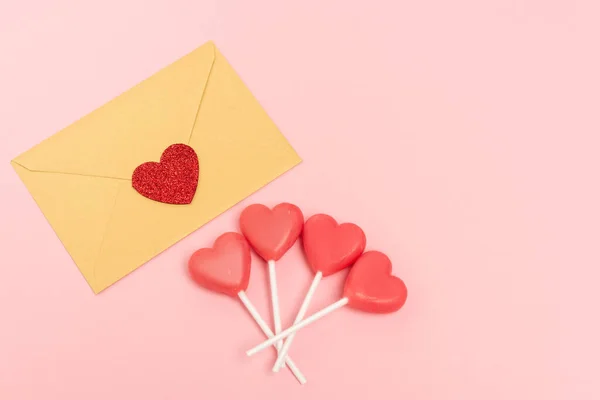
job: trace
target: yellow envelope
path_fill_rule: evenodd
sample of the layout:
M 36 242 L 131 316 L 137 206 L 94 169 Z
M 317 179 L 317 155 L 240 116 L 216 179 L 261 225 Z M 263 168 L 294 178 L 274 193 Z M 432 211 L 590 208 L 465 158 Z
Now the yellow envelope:
M 13 166 L 95 293 L 101 291 L 302 161 L 213 43 L 209 42 L 13 160 Z M 199 158 L 200 176 L 195 197 L 190 205 L 172 205 L 153 201 L 140 195 L 132 188 L 131 177 L 136 166 L 148 161 L 158 161 L 163 151 L 173 143 L 185 143 L 193 147 Z

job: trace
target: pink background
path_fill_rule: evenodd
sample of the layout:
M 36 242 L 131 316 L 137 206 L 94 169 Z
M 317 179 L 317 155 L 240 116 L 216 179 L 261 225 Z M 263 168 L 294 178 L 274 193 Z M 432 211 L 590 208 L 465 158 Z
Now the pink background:
M 0 3 L 0 249 L 0 399 L 305 399 L 309 398 L 445 400 L 548 399 L 590 399 L 600 397 L 598 380 L 600 192 L 600 58 L 598 54 L 600 7 L 597 0 L 427 0 L 423 1 L 137 0 L 19 0 Z M 10 159 L 211 38 L 216 43 L 304 159 L 304 163 L 101 294 L 94 296 L 9 164 Z M 308 216 L 319 211 L 361 225 L 367 234 L 369 248 L 386 252 L 409 287 L 409 301 L 399 314 L 378 317 L 345 309 L 299 333 L 290 353 L 310 380 L 304 388 L 287 371 L 272 376 L 273 351 L 248 359 L 243 352 L 263 339 L 260 332 L 238 303 L 195 287 L 186 276 L 185 261 L 196 248 L 209 245 L 222 231 L 235 229 L 240 210 L 253 201 L 274 205 L 284 200 L 298 204 Z M 278 266 L 284 324 L 290 323 L 311 278 L 297 244 Z M 256 259 L 248 295 L 268 318 L 265 269 Z M 344 275 L 340 274 L 324 281 L 311 310 L 316 310 L 339 296 Z

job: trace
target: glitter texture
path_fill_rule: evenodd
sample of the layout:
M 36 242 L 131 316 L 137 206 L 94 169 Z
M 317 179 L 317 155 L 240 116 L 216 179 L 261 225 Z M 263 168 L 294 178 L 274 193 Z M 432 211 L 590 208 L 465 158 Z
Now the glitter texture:
M 132 174 L 132 185 L 135 190 L 145 197 L 159 202 L 171 204 L 190 204 L 196 192 L 199 175 L 199 164 L 197 155 L 192 147 L 184 144 L 173 144 L 164 151 L 159 162 L 147 162 L 138 166 Z

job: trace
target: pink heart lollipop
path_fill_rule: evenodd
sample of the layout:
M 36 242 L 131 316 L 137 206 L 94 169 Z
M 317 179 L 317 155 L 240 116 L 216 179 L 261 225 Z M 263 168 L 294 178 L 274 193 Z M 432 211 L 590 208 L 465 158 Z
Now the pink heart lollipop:
M 281 203 L 272 209 L 260 204 L 254 204 L 245 208 L 240 217 L 240 227 L 243 234 L 257 253 L 266 261 L 278 261 L 292 246 L 296 241 L 302 231 L 304 223 L 304 218 L 302 212 L 297 206 L 287 203 Z
M 366 236 L 360 227 L 351 223 L 338 224 L 334 218 L 325 214 L 318 214 L 309 218 L 305 223 L 303 235 L 303 243 L 306 256 L 311 269 L 315 272 L 315 276 L 303 301 L 293 324 L 299 323 L 304 317 L 314 294 L 322 278 L 340 271 L 352 265 L 364 251 L 366 244 Z M 280 351 L 280 356 L 273 367 L 273 371 L 277 372 L 283 364 L 284 357 L 287 353 L 295 337 L 294 333 L 287 338 Z
M 243 292 L 247 289 L 249 282 L 251 263 L 250 249 L 243 236 L 237 233 L 230 232 L 222 235 L 215 241 L 212 248 L 205 248 L 197 250 L 191 257 L 188 263 L 188 269 L 193 280 L 200 285 L 210 290 L 225 294 L 231 296 L 235 296 Z
M 233 297 L 237 296 L 264 333 L 269 338 L 274 337 L 273 333 L 250 301 L 245 292 L 248 286 L 251 266 L 251 259 L 250 248 L 243 236 L 237 233 L 231 232 L 222 235 L 215 241 L 212 248 L 205 248 L 197 250 L 191 257 L 188 263 L 189 272 L 193 280 L 201 286 L 215 292 L 222 293 Z M 290 358 L 286 356 L 285 362 L 300 383 L 304 384 L 306 379 Z
M 267 261 L 268 267 L 270 291 L 275 333 L 279 333 L 281 329 L 281 321 L 276 278 L 275 261 L 279 260 L 294 244 L 301 233 L 304 223 L 303 214 L 297 206 L 287 203 L 281 203 L 271 210 L 264 205 L 256 204 L 248 206 L 242 213 L 240 217 L 240 227 L 244 235 L 258 254 Z M 280 340 L 275 347 L 279 350 L 283 344 Z
M 343 298 L 319 311 L 268 340 L 247 351 L 247 355 L 252 355 L 272 345 L 277 341 L 289 336 L 298 330 L 314 322 L 328 314 L 346 305 L 361 310 L 373 313 L 389 313 L 397 311 L 404 305 L 407 297 L 407 290 L 403 281 L 391 274 L 391 262 L 385 254 L 377 251 L 370 251 L 364 253 L 358 260 L 350 271 L 345 284 Z

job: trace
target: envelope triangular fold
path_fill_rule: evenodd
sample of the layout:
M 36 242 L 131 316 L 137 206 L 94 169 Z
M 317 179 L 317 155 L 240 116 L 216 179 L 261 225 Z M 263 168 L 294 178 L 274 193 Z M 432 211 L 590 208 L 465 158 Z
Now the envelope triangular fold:
M 13 161 L 13 167 L 29 191 L 46 218 L 92 288 L 97 293 L 100 289 L 95 283 L 95 268 L 106 230 L 117 196 L 119 180 L 64 174 L 31 172 Z

